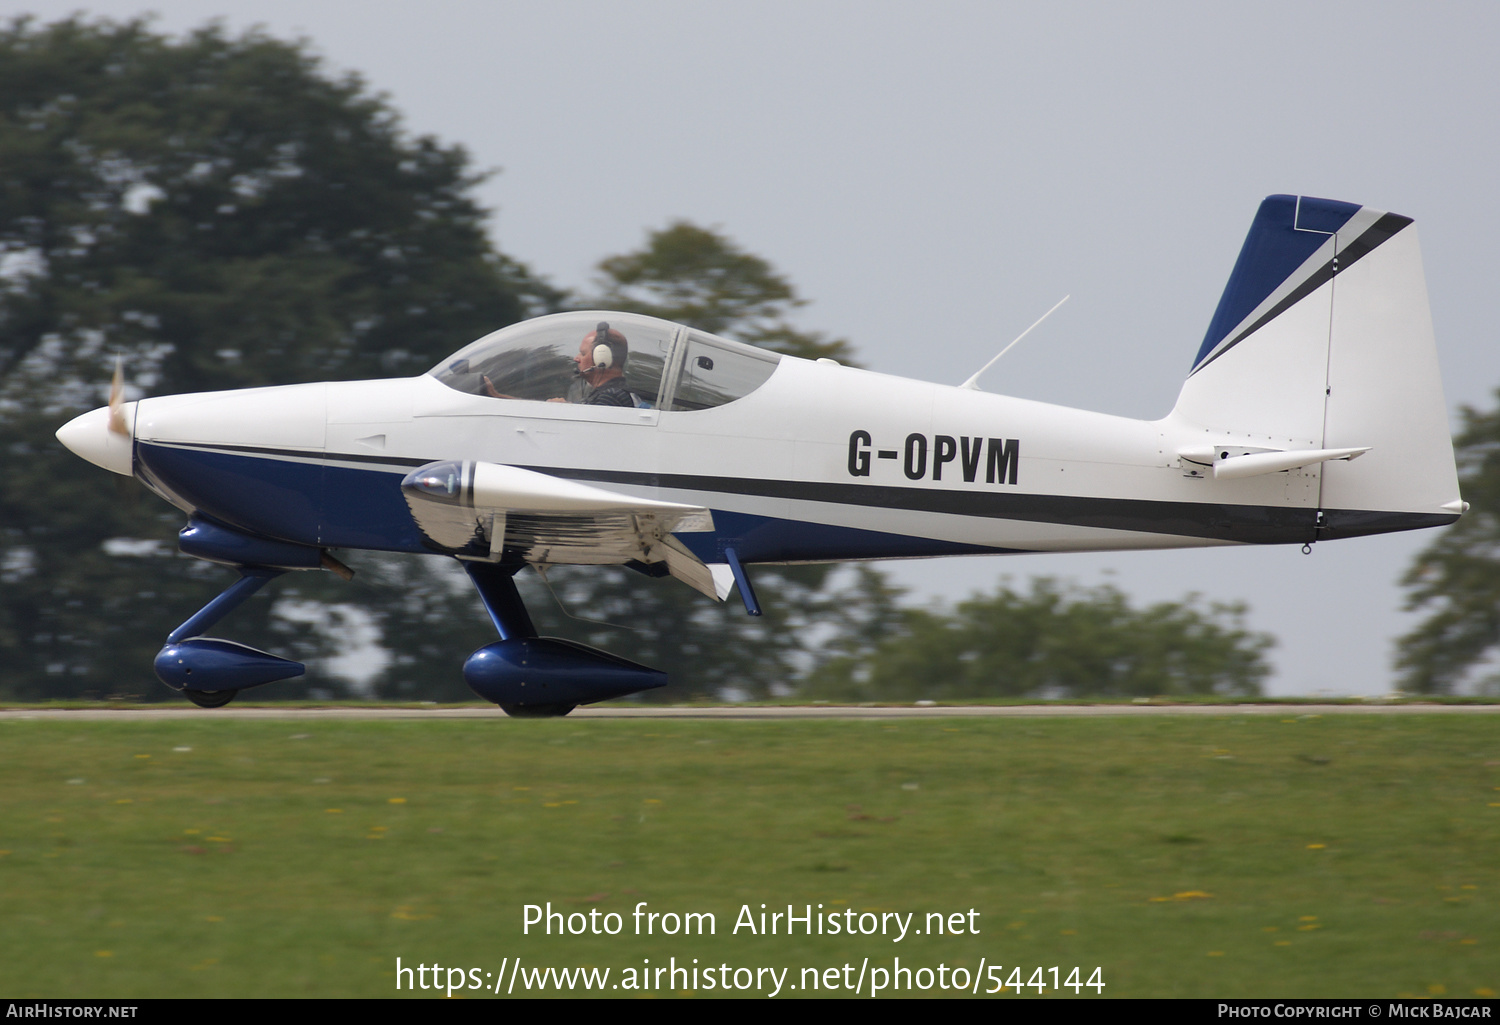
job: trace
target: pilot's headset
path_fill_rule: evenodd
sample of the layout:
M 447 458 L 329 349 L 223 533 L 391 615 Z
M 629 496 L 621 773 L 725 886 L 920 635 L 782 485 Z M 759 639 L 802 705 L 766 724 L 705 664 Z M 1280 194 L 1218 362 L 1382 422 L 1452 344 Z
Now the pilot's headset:
M 598 322 L 595 333 L 595 342 L 591 357 L 595 368 L 607 369 L 614 365 L 615 360 L 613 349 L 608 343 L 610 328 L 608 322 Z

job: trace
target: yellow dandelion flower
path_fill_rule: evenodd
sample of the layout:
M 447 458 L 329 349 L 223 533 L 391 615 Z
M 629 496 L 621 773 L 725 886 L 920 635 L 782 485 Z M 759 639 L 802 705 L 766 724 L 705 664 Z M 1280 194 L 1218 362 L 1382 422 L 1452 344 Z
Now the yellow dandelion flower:
M 1304 922 L 1314 922 L 1318 920 L 1318 916 L 1312 916 L 1309 915 L 1305 916 L 1300 916 L 1298 920 Z
M 95 951 L 95 956 L 103 958 L 112 957 L 114 952 L 108 950 Z
M 394 797 L 388 799 L 388 803 L 395 804 L 402 804 L 406 803 L 407 799 L 403 797 Z
M 1326 844 L 1319 843 L 1307 844 L 1307 849 L 1312 850 L 1321 850 L 1326 849 Z

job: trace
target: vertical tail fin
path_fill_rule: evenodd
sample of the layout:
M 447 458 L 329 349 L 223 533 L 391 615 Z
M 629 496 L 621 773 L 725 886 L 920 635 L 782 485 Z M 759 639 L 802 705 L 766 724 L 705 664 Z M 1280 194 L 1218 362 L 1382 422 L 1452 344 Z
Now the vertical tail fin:
M 1241 439 L 1246 445 L 1285 450 L 1370 447 L 1358 461 L 1322 463 L 1319 501 L 1326 538 L 1450 522 L 1462 510 L 1416 229 L 1410 218 L 1333 200 L 1276 195 L 1262 202 L 1174 410 L 1174 418 L 1214 435 L 1216 444 Z

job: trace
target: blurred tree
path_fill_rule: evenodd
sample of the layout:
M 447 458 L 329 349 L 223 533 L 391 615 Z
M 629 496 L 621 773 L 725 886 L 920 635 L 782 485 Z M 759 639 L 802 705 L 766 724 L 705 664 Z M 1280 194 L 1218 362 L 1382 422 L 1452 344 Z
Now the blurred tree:
M 394 111 L 354 76 L 330 77 L 302 43 L 284 43 L 253 30 L 234 38 L 212 25 L 179 40 L 153 34 L 145 23 L 68 20 L 45 26 L 20 17 L 0 29 L 0 436 L 10 457 L 10 482 L 0 495 L 0 694 L 36 698 L 125 692 L 167 697 L 149 665 L 165 634 L 231 579 L 229 572 L 178 555 L 173 535 L 183 516 L 124 480 L 135 499 L 115 502 L 109 473 L 83 464 L 50 436 L 64 420 L 103 401 L 114 353 L 124 354 L 132 392 L 166 393 L 418 373 L 476 336 L 559 304 L 561 296 L 491 249 L 472 190 L 478 181 L 463 150 L 404 134 Z M 283 614 L 286 601 L 347 601 L 328 574 L 296 574 L 280 581 L 234 614 L 233 636 L 296 657 L 326 651 L 327 631 Z
M 604 259 L 599 265 L 598 295 L 589 302 L 597 308 L 635 312 L 687 324 L 699 329 L 802 358 L 831 358 L 853 366 L 851 345 L 845 340 L 829 340 L 819 333 L 798 331 L 786 321 L 793 310 L 805 304 L 789 283 L 761 258 L 744 252 L 723 235 L 680 220 L 659 231 L 650 232 L 644 249 Z
M 1457 523 L 1441 532 L 1417 557 L 1401 581 L 1408 589 L 1407 610 L 1431 609 L 1425 621 L 1398 641 L 1399 689 L 1419 693 L 1453 693 L 1500 647 L 1500 408 L 1484 413 L 1465 406 L 1461 411 L 1463 425 L 1454 442 L 1462 493 L 1472 508 Z M 1478 693 L 1500 694 L 1500 673 L 1492 672 L 1473 682 Z
M 883 638 L 876 633 L 847 653 L 831 659 L 810 677 L 806 693 L 820 697 L 853 700 L 967 699 L 989 697 L 1118 697 L 1203 694 L 1255 696 L 1270 670 L 1262 654 L 1274 643 L 1268 635 L 1252 633 L 1243 628 L 1243 606 L 1213 604 L 1203 611 L 1196 596 L 1135 610 L 1122 592 L 1112 587 L 1081 588 L 1038 577 L 1026 595 L 1002 585 L 993 596 L 977 596 L 952 611 L 888 608 Z

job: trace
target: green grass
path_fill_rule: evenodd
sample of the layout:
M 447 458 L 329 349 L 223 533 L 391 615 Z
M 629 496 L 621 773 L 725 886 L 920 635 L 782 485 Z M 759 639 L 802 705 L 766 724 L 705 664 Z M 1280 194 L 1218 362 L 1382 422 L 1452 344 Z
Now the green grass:
M 1489 716 L 1304 716 L 1290 708 L 1284 717 L 870 721 L 328 721 L 0 722 L 0 996 L 381 996 L 395 994 L 394 961 L 494 970 L 518 954 L 526 966 L 626 968 L 677 961 L 800 969 L 852 965 L 927 967 L 992 965 L 1102 968 L 1106 996 L 1317 996 L 1486 995 L 1500 987 L 1500 740 Z M 741 904 L 913 912 L 979 910 L 979 936 L 731 936 Z M 596 907 L 625 915 L 621 936 L 521 936 L 522 905 L 548 902 L 567 913 Z M 715 912 L 717 936 L 631 936 L 629 912 L 641 900 L 654 912 Z

